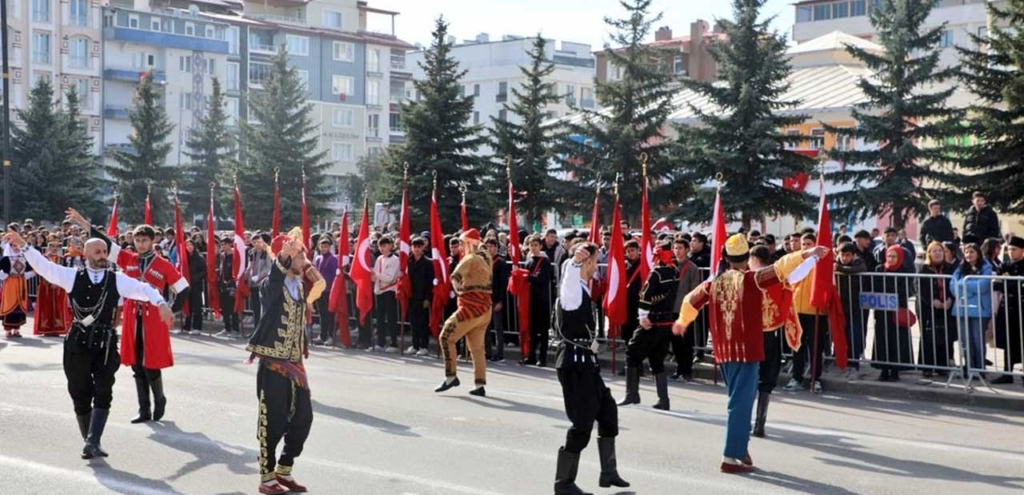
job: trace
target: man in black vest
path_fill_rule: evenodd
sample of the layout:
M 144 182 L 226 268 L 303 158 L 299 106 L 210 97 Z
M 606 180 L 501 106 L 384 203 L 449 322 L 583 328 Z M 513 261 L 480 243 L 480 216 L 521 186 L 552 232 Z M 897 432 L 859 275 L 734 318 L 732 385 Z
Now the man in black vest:
M 10 232 L 5 236 L 6 242 L 22 250 L 37 274 L 49 282 L 64 289 L 69 295 L 74 316 L 72 327 L 64 342 L 63 364 L 81 435 L 86 442 L 81 455 L 83 459 L 108 456 L 99 445 L 109 413 L 115 374 L 120 365 L 114 319 L 119 298 L 148 302 L 159 307 L 160 316 L 166 325 L 173 324 L 173 312 L 161 295 L 149 285 L 112 270 L 107 260 L 107 246 L 104 240 L 92 238 L 85 245 L 87 266 L 79 269 L 61 266 L 51 262 L 33 248 L 18 233 Z

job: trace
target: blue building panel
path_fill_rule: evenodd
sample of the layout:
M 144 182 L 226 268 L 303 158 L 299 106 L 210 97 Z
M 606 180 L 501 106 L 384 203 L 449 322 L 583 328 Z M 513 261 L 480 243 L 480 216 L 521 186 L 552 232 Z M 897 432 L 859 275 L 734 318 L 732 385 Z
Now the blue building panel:
M 138 82 L 145 71 L 138 70 L 105 69 L 103 79 L 133 82 Z M 166 75 L 164 71 L 153 71 L 153 80 L 156 82 L 161 83 L 166 81 Z
M 228 54 L 228 43 L 225 41 L 193 37 L 177 34 L 116 27 L 106 27 L 104 31 L 104 39 L 138 43 L 156 46 L 194 51 L 203 51 L 224 54 Z
M 354 45 L 354 58 L 352 62 L 334 61 L 334 40 L 326 37 L 321 39 L 322 49 L 319 54 L 320 79 L 321 89 L 318 93 L 313 93 L 313 98 L 317 100 L 334 103 L 341 103 L 340 96 L 332 93 L 334 74 L 353 78 L 354 94 L 347 94 L 344 103 L 355 105 L 365 105 L 366 77 L 365 71 L 366 57 L 366 47 L 364 43 L 356 42 L 350 42 Z M 387 88 L 381 87 L 382 98 L 386 97 Z

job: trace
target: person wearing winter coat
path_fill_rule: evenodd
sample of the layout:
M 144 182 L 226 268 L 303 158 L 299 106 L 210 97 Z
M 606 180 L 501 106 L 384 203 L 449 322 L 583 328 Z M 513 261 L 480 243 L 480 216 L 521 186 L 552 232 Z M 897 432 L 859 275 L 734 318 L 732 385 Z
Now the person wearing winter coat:
M 993 272 L 991 265 L 983 259 L 980 249 L 975 243 L 964 245 L 964 261 L 953 273 L 953 279 L 950 283 L 950 289 L 956 299 L 953 308 L 953 313 L 959 325 L 961 343 L 966 345 L 967 364 L 973 369 L 981 369 L 985 367 L 984 358 L 985 354 L 984 333 L 988 328 L 992 315 L 992 300 L 991 281 L 983 278 L 968 280 L 968 276 L 991 276 Z

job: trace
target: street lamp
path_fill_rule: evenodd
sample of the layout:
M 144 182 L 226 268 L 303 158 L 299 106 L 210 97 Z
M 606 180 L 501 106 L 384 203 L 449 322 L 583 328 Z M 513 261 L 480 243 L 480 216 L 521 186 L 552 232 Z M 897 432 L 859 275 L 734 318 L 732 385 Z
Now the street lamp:
M 3 171 L 3 216 L 6 222 L 11 220 L 11 201 L 10 197 L 11 189 L 10 185 L 12 172 L 11 168 L 10 123 L 9 74 L 9 57 L 7 1 L 0 1 L 0 43 L 2 43 L 2 103 L 3 107 L 2 126 L 0 130 L 3 134 L 2 147 Z

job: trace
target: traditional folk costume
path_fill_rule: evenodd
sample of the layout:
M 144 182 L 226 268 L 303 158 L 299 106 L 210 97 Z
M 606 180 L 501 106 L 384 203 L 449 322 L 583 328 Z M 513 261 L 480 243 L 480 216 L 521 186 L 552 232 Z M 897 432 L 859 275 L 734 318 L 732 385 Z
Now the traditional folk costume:
M 658 264 L 648 276 L 641 289 L 638 312 L 638 319 L 647 318 L 653 326 L 649 329 L 638 326 L 628 343 L 626 354 L 626 395 L 620 406 L 640 403 L 639 389 L 640 371 L 644 359 L 648 359 L 655 378 L 658 400 L 654 408 L 662 410 L 669 410 L 670 405 L 667 380 L 664 365 L 672 338 L 671 328 L 678 316 L 678 306 L 675 305 L 676 293 L 679 283 L 679 272 L 672 261 L 673 255 L 672 250 L 659 247 L 656 253 Z
M 39 283 L 35 309 L 33 334 L 43 336 L 59 336 L 67 333 L 71 325 L 72 321 L 68 295 L 64 289 L 44 279 Z M 56 264 L 62 264 L 65 259 L 59 248 L 55 250 L 49 250 L 44 257 L 49 261 Z
M 28 247 L 26 254 L 41 277 L 70 294 L 74 322 L 64 342 L 63 365 L 81 436 L 86 442 L 81 456 L 86 459 L 108 455 L 101 449 L 100 442 L 109 413 L 115 376 L 120 364 L 114 318 L 119 298 L 159 305 L 165 304 L 161 294 L 149 285 L 130 278 L 125 274 L 103 269 L 63 267 L 45 259 L 38 251 Z
M 790 336 L 795 343 L 800 341 L 802 330 L 794 309 L 792 289 L 783 279 L 782 283 L 771 285 L 762 290 L 762 324 L 765 330 L 763 335 L 764 361 L 759 365 L 757 407 L 754 426 L 752 434 L 757 437 L 764 437 L 766 418 L 772 392 L 777 386 L 782 364 L 782 343 L 785 336 Z
M 434 390 L 441 393 L 460 384 L 457 377 L 456 342 L 466 337 L 473 364 L 476 388 L 469 393 L 478 396 L 485 396 L 486 374 L 485 340 L 492 313 L 492 265 L 488 253 L 483 249 L 476 250 L 481 241 L 479 233 L 476 229 L 471 229 L 462 234 L 463 242 L 472 241 L 476 246 L 467 246 L 466 254 L 451 273 L 451 279 L 462 284 L 457 290 L 457 310 L 445 322 L 439 336 L 442 355 L 445 365 L 445 381 Z
M 27 260 L 22 250 L 9 245 L 4 245 L 4 254 L 0 261 L 0 282 L 2 282 L 2 294 L 0 294 L 0 316 L 7 338 L 21 338 L 20 328 L 26 324 L 29 307 L 29 301 L 27 281 L 36 275 L 32 267 Z
M 138 415 L 130 421 L 137 424 L 151 420 L 159 421 L 164 415 L 166 403 L 162 380 L 162 369 L 173 366 L 173 356 L 169 328 L 161 319 L 157 308 L 144 302 L 124 301 L 124 317 L 121 338 L 121 364 L 132 368 L 136 385 L 139 408 Z M 179 312 L 189 298 L 190 287 L 187 281 L 168 260 L 152 251 L 142 254 L 122 250 L 108 238 L 109 257 L 127 276 L 147 283 L 163 295 L 169 286 L 175 294 L 172 311 Z M 91 236 L 106 239 L 97 230 Z M 152 390 L 153 402 L 149 401 Z
M 615 438 L 619 433 L 616 403 L 600 375 L 600 370 L 596 352 L 598 346 L 590 287 L 581 278 L 579 265 L 571 260 L 566 266 L 559 292 L 558 319 L 559 344 L 556 355 L 556 369 L 562 389 L 566 414 L 572 425 L 567 432 L 565 446 L 558 450 L 556 478 L 554 488 L 555 495 L 581 495 L 585 493 L 575 484 L 581 452 L 589 443 L 595 420 L 598 424 L 598 445 L 601 464 L 600 487 L 626 487 L 631 486 L 618 475 L 615 451 Z
M 728 415 L 724 454 L 721 471 L 728 473 L 742 473 L 754 471 L 748 452 L 752 409 L 757 390 L 759 363 L 764 360 L 764 335 L 763 290 L 787 280 L 792 283 L 807 276 L 817 260 L 812 257 L 801 265 L 802 253 L 795 253 L 786 256 L 771 266 L 760 269 L 755 272 L 730 268 L 722 272 L 712 281 L 704 283 L 685 297 L 678 323 L 685 328 L 693 322 L 703 305 L 710 305 L 711 332 L 715 359 L 722 371 L 728 391 Z M 749 255 L 749 246 L 744 236 L 740 234 L 730 237 L 725 244 L 725 255 L 732 263 L 744 263 Z
M 259 401 L 258 438 L 260 445 L 259 461 L 261 480 L 260 493 L 277 495 L 289 492 L 305 492 L 306 488 L 297 484 L 291 476 L 295 458 L 300 455 L 311 428 L 313 417 L 310 388 L 303 362 L 308 356 L 308 344 L 305 333 L 307 318 L 306 310 L 308 301 L 302 277 L 289 273 L 293 260 L 274 255 L 276 259 L 259 290 L 264 313 L 245 349 L 251 353 L 250 361 L 258 357 L 257 396 Z M 290 237 L 281 235 L 272 241 L 271 250 L 278 254 Z M 283 437 L 284 444 L 281 456 L 277 457 L 277 446 Z

